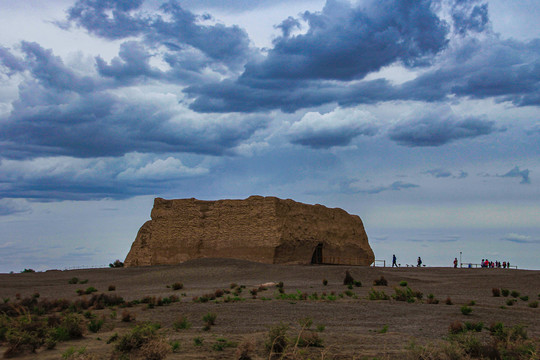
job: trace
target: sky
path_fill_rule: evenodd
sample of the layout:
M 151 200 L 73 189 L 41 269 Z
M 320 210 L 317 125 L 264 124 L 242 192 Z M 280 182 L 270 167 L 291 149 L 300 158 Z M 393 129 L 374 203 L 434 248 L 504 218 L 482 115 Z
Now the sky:
M 149 219 L 154 198 L 242 199 L 254 195 L 273 196 L 345 210 L 362 218 L 375 258 L 389 262 L 395 253 L 400 264 L 415 264 L 419 255 L 426 266 L 451 266 L 454 258 L 478 264 L 482 258 L 505 261 L 524 269 L 540 269 L 540 26 L 540 4 L 534 0 L 414 0 L 247 1 L 185 0 L 0 0 L 0 272 L 105 266 L 117 259 L 124 260 L 141 225 Z

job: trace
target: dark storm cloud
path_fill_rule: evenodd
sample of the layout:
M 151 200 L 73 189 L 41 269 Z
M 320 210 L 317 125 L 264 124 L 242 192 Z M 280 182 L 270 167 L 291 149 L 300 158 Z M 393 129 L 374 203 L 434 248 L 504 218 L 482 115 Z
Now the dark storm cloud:
M 0 123 L 0 144 L 3 156 L 9 158 L 18 158 L 48 155 L 65 155 L 81 157 L 110 156 L 119 156 L 133 151 L 161 153 L 168 152 L 184 152 L 219 155 L 224 153 L 252 135 L 256 130 L 266 126 L 267 118 L 259 115 L 242 116 L 222 115 L 215 119 L 211 116 L 203 117 L 182 110 L 172 101 L 162 97 L 147 98 L 141 94 L 131 94 L 136 96 L 119 96 L 107 91 L 97 92 L 81 95 L 75 93 L 59 94 L 32 82 L 21 84 L 19 88 L 20 99 L 13 103 L 13 109 L 7 118 Z
M 141 76 L 150 77 L 157 77 L 160 75 L 160 71 L 156 69 L 152 69 L 149 63 L 151 56 L 146 50 L 143 45 L 138 42 L 132 41 L 121 44 L 119 53 L 119 57 L 113 58 L 109 66 L 100 56 L 96 57 L 96 66 L 99 74 L 105 77 L 113 77 L 121 81 L 127 79 L 133 79 Z
M 68 20 L 84 28 L 94 34 L 107 39 L 122 39 L 132 37 L 142 37 L 148 45 L 155 46 L 162 45 L 173 53 L 182 53 L 190 48 L 196 49 L 214 61 L 225 64 L 232 68 L 237 68 L 243 64 L 251 52 L 248 34 L 237 26 L 226 26 L 221 24 L 209 25 L 200 24 L 198 20 L 207 20 L 209 16 L 198 16 L 183 8 L 174 0 L 168 1 L 161 6 L 160 10 L 165 16 L 158 14 L 150 16 L 138 10 L 143 0 L 125 4 L 107 0 L 80 0 L 68 11 Z M 113 16 L 108 16 L 110 11 Z
M 419 118 L 399 123 L 389 130 L 389 138 L 400 145 L 411 147 L 430 147 L 440 146 L 458 140 L 468 138 L 473 138 L 484 135 L 488 135 L 496 130 L 494 122 L 482 119 L 470 118 L 462 120 L 457 119 L 452 115 L 432 113 Z
M 488 8 L 488 4 L 477 4 L 473 1 L 462 1 L 458 0 L 453 5 L 452 18 L 454 26 L 454 31 L 462 35 L 470 31 L 479 32 L 483 32 L 489 24 Z
M 6 74 L 11 75 L 17 72 L 21 72 L 25 70 L 25 67 L 23 63 L 23 60 L 18 58 L 11 53 L 8 49 L 0 46 L 0 63 L 7 69 Z
M 497 176 L 502 177 L 521 178 L 520 184 L 530 184 L 531 182 L 529 176 L 530 171 L 527 169 L 522 170 L 517 166 L 512 169 L 506 173 L 502 175 Z
M 399 1 L 389 0 L 377 1 L 374 6 L 364 10 L 362 6 L 354 7 L 347 3 L 329 0 L 320 13 L 305 12 L 302 17 L 309 25 L 308 33 L 290 37 L 284 36 L 274 40 L 274 46 L 263 61 L 259 63 L 251 62 L 246 65 L 246 70 L 242 77 L 254 81 L 265 79 L 330 79 L 349 80 L 362 78 L 369 72 L 376 71 L 382 67 L 399 61 L 409 66 L 424 64 L 427 57 L 437 53 L 447 45 L 446 35 L 448 31 L 446 24 L 438 18 L 431 8 L 429 1 Z

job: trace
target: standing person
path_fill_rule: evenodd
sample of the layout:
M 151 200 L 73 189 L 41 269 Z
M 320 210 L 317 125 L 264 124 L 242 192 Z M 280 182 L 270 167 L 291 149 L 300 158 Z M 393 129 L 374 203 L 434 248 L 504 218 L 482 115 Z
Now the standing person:
M 417 263 L 417 267 L 421 267 L 422 263 L 421 257 L 418 257 Z
M 455 258 L 453 262 L 454 266 L 454 268 L 457 268 L 458 262 L 457 258 Z
M 397 263 L 397 259 L 395 254 L 393 254 L 392 267 L 396 266 L 397 267 L 398 267 Z

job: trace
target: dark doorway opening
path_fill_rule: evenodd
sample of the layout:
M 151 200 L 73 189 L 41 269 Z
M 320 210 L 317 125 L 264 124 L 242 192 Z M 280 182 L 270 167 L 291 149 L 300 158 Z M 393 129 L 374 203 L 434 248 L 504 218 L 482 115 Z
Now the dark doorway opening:
M 323 256 L 322 252 L 323 248 L 323 244 L 321 243 L 319 243 L 316 247 L 313 253 L 312 257 L 311 264 L 322 264 L 323 260 Z

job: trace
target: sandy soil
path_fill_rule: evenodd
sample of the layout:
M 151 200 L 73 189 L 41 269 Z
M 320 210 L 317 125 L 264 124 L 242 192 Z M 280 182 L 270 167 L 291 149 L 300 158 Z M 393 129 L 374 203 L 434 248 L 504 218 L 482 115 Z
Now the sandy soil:
M 215 352 L 211 346 L 220 338 L 239 343 L 251 338 L 255 341 L 258 357 L 266 359 L 264 344 L 269 328 L 281 322 L 295 324 L 301 319 L 308 317 L 313 319 L 314 326 L 325 325 L 325 330 L 319 334 L 324 340 L 324 349 L 310 349 L 315 358 L 321 358 L 320 351 L 327 351 L 326 358 L 347 359 L 380 356 L 392 357 L 402 351 L 412 340 L 421 345 L 447 337 L 449 324 L 455 320 L 476 322 L 480 321 L 487 325 L 497 321 L 509 326 L 518 324 L 525 325 L 530 337 L 540 337 L 540 308 L 530 308 L 527 303 L 540 299 L 540 271 L 497 269 L 405 268 L 267 265 L 235 260 L 213 259 L 201 259 L 178 265 L 132 268 L 59 271 L 19 274 L 0 274 L 0 298 L 14 301 L 17 293 L 24 298 L 38 292 L 41 298 L 55 299 L 62 298 L 74 300 L 80 298 L 76 293 L 77 289 L 92 286 L 107 294 L 108 285 L 116 285 L 116 294 L 127 300 L 141 299 L 146 296 L 164 297 L 183 294 L 180 302 L 149 309 L 143 304 L 128 309 L 136 315 L 136 322 L 149 321 L 160 323 L 163 328 L 159 331 L 171 341 L 178 340 L 181 345 L 180 352 L 168 355 L 167 359 L 232 359 L 235 352 L 234 347 Z M 62 343 L 52 350 L 38 350 L 37 354 L 23 355 L 20 359 L 58 359 L 70 347 L 86 347 L 87 352 L 95 354 L 100 358 L 109 358 L 114 346 L 105 342 L 114 332 L 122 334 L 135 324 L 121 322 L 119 318 L 111 319 L 111 308 L 94 312 L 107 318 L 104 328 L 98 333 L 86 333 L 84 339 Z M 298 291 L 309 293 L 343 293 L 347 288 L 342 285 L 346 269 L 364 285 L 353 289 L 357 298 L 346 297 L 331 301 L 311 300 L 301 301 L 277 300 L 275 286 L 259 293 L 257 299 L 252 299 L 248 290 L 268 282 L 283 282 L 286 294 Z M 411 288 L 424 294 L 424 302 L 409 303 L 398 301 L 372 301 L 367 298 L 373 281 L 383 275 L 388 281 L 388 286 L 375 287 L 391 296 L 401 281 L 406 281 Z M 228 289 L 231 283 L 246 285 L 246 289 L 241 295 L 247 300 L 233 303 L 194 303 L 193 297 L 212 292 L 217 289 Z M 506 306 L 507 297 L 492 297 L 492 288 L 515 290 L 530 297 L 526 302 L 518 298 L 514 306 Z M 171 324 L 185 315 L 193 325 L 189 330 L 174 331 Z M 203 315 L 209 312 L 217 314 L 216 325 L 209 331 L 203 331 Z M 474 300 L 473 312 L 467 316 L 461 314 L 460 307 Z M 166 286 L 181 281 L 185 288 L 176 292 Z M 67 284 L 72 277 L 89 280 L 87 284 Z M 428 304 L 425 300 L 430 293 L 440 300 L 439 304 Z M 193 340 L 196 336 L 205 339 L 202 346 L 195 346 Z M 444 304 L 447 297 L 451 298 L 453 305 Z M 323 285 L 322 279 L 328 279 L 328 286 Z M 115 309 L 119 315 L 123 309 Z

